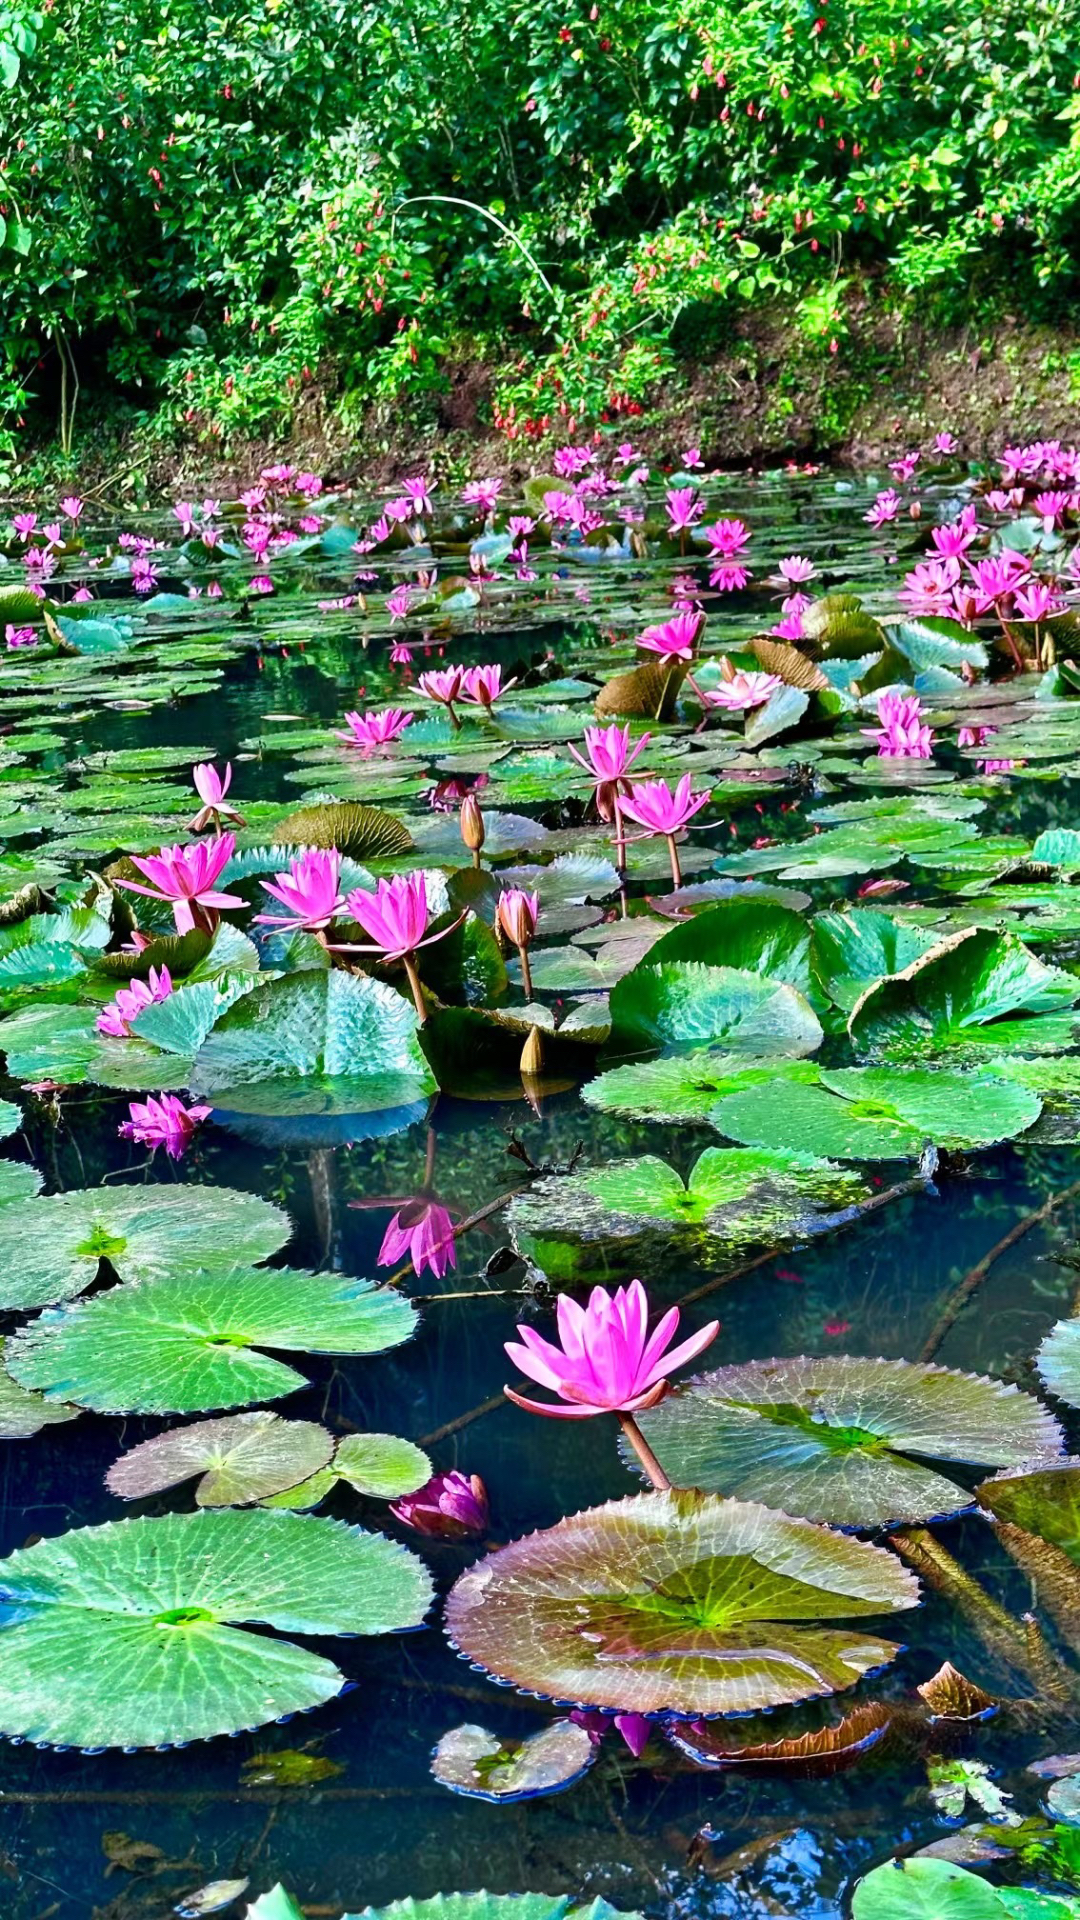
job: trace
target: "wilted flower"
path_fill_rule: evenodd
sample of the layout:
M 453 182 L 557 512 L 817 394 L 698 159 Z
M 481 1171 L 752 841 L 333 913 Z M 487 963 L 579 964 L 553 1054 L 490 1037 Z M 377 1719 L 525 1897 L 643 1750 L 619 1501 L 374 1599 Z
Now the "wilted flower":
M 209 1105 L 196 1104 L 187 1109 L 178 1095 L 165 1093 L 158 1097 L 150 1094 L 145 1102 L 131 1102 L 129 1106 L 130 1119 L 119 1127 L 118 1131 L 121 1136 L 145 1145 L 153 1150 L 162 1145 L 170 1157 L 176 1159 L 183 1154 L 199 1123 L 210 1115 L 212 1109 Z
M 308 848 L 291 860 L 288 871 L 276 873 L 274 881 L 262 880 L 262 887 L 286 909 L 283 914 L 264 913 L 254 916 L 256 923 L 287 930 L 301 929 L 315 933 L 325 931 L 343 905 L 339 892 L 341 857 L 336 849 Z
M 163 967 L 159 970 L 150 967 L 148 980 L 134 979 L 125 987 L 118 989 L 114 1001 L 107 1005 L 94 1024 L 98 1032 L 111 1037 L 126 1038 L 131 1036 L 130 1024 L 147 1006 L 166 1000 L 174 991 L 168 968 Z
M 419 1200 L 406 1203 L 394 1216 L 387 1227 L 377 1258 L 379 1266 L 396 1266 L 407 1252 L 416 1276 L 420 1277 L 426 1265 L 435 1277 L 441 1278 L 448 1269 L 456 1266 L 452 1218 L 446 1209 L 434 1201 Z
M 218 910 L 225 907 L 240 907 L 245 904 L 241 897 L 216 891 L 216 883 L 235 852 L 235 836 L 227 832 L 213 840 L 161 849 L 158 855 L 131 856 L 131 862 L 152 885 L 121 879 L 118 885 L 171 905 L 177 932 L 186 933 L 198 925 L 211 932 L 217 923 Z
M 560 1345 L 551 1344 L 527 1325 L 517 1325 L 520 1343 L 506 1342 L 505 1352 L 528 1378 L 553 1391 L 566 1406 L 529 1401 L 507 1386 L 504 1390 L 511 1400 L 530 1411 L 557 1418 L 586 1418 L 605 1412 L 635 1412 L 655 1405 L 665 1392 L 671 1372 L 703 1352 L 719 1331 L 719 1321 L 712 1321 L 678 1347 L 668 1350 L 680 1321 L 677 1306 L 664 1314 L 650 1337 L 648 1330 L 648 1299 L 642 1283 L 636 1279 L 626 1288 L 619 1287 L 612 1296 L 601 1285 L 593 1288 L 585 1309 L 566 1294 L 560 1294 L 556 1308 Z
M 419 1491 L 390 1504 L 390 1512 L 405 1525 L 430 1538 L 457 1539 L 480 1538 L 486 1533 L 489 1519 L 489 1501 L 483 1481 L 476 1475 L 467 1476 L 458 1470 L 435 1474 Z

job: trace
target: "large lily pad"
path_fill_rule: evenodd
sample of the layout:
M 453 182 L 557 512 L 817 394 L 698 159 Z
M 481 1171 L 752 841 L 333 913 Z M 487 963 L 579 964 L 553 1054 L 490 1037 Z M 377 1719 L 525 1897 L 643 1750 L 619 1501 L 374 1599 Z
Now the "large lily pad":
M 438 1894 L 426 1899 L 405 1898 L 378 1909 L 367 1907 L 360 1914 L 344 1915 L 342 1920 L 565 1920 L 569 1914 L 569 1920 L 643 1920 L 638 1913 L 622 1914 L 601 1897 L 579 1907 L 570 1896 L 554 1896 L 541 1893 L 509 1894 L 496 1895 L 481 1891 L 474 1893 Z M 268 1914 L 258 1920 L 292 1920 L 291 1916 Z
M 664 934 L 648 956 L 651 966 L 687 961 L 755 973 L 772 981 L 786 982 L 806 993 L 810 984 L 810 928 L 800 914 L 785 907 L 760 900 L 732 898 L 719 901 Z
M 933 1518 L 971 1504 L 973 1495 L 922 1460 L 1014 1465 L 1061 1446 L 1061 1428 L 1043 1406 L 1011 1385 L 935 1366 L 843 1355 L 754 1361 L 713 1371 L 687 1381 L 661 1405 L 639 1416 L 643 1431 L 674 1484 L 761 1503 L 840 1526 L 863 1527 Z
M 957 1864 L 938 1858 L 920 1857 L 888 1861 L 865 1876 L 856 1886 L 852 1908 L 853 1920 L 1005 1920 L 1010 1909 L 1002 1904 L 996 1891 L 977 1875 Z
M 1039 1047 L 1040 1031 L 1036 1020 L 1018 1021 L 1014 1016 L 1062 1013 L 1080 999 L 1080 980 L 1037 959 L 1016 935 L 971 927 L 945 939 L 899 973 L 872 985 L 854 1006 L 848 1027 L 857 1051 L 905 1060 L 956 1049 L 978 1050 L 995 1044 L 994 1022 L 1007 1022 L 1010 1032 L 1006 1044 L 1025 1051 L 1024 1041 L 1017 1042 L 1014 1029 L 1022 1024 L 1029 1047 Z
M 839 1159 L 876 1160 L 919 1157 L 928 1140 L 944 1150 L 986 1146 L 1021 1133 L 1038 1119 L 1042 1103 L 1029 1089 L 988 1075 L 936 1069 L 892 1067 L 822 1071 L 818 1084 L 760 1083 L 724 1097 L 710 1112 L 711 1123 L 729 1137 L 753 1145 L 771 1145 Z
M 629 1712 L 698 1715 L 739 1712 L 830 1694 L 891 1660 L 898 1649 L 872 1632 L 808 1624 L 823 1619 L 851 1620 L 917 1604 L 918 1585 L 886 1552 L 750 1503 L 675 1492 L 650 1493 L 583 1512 L 492 1554 L 460 1577 L 446 1603 L 447 1632 L 459 1651 L 498 1680 L 557 1700 Z
M 707 1122 L 719 1100 L 746 1087 L 781 1080 L 817 1082 L 819 1070 L 808 1062 L 779 1059 L 758 1059 L 717 1049 L 699 1048 L 688 1053 L 667 1055 L 648 1061 L 634 1062 L 607 1071 L 580 1088 L 584 1102 L 602 1111 L 639 1119 L 680 1124 L 688 1121 Z
M 259 1350 L 368 1355 L 399 1345 L 413 1332 L 414 1310 L 405 1297 L 367 1281 L 345 1281 L 339 1275 L 303 1273 L 285 1269 L 222 1268 L 212 1273 L 183 1274 L 112 1290 L 67 1307 L 49 1309 L 10 1340 L 4 1359 L 18 1383 L 99 1411 L 157 1413 L 211 1411 L 279 1397 L 306 1383 L 301 1373 Z
M 1080 1319 L 1067 1319 L 1058 1322 L 1044 1340 L 1035 1358 L 1038 1370 L 1048 1390 L 1070 1406 L 1080 1407 Z
M 823 1039 L 820 1023 L 804 997 L 790 985 L 775 983 L 752 972 L 693 962 L 653 963 L 651 956 L 616 983 L 611 992 L 612 1046 L 624 1052 L 676 1047 L 714 1046 L 729 1052 L 797 1058 L 813 1052 Z
M 105 1479 L 110 1492 L 123 1499 L 141 1499 L 200 1475 L 195 1501 L 204 1508 L 253 1504 L 291 1488 L 326 1467 L 334 1451 L 333 1435 L 316 1422 L 285 1419 L 267 1409 L 197 1423 L 160 1434 L 138 1444 L 114 1462 Z
M 290 1642 L 248 1633 L 236 1624 L 247 1621 L 302 1635 L 371 1634 L 418 1626 L 430 1605 L 432 1587 L 422 1563 L 404 1548 L 353 1526 L 296 1515 L 257 1511 L 181 1514 L 111 1523 L 68 1533 L 16 1552 L 0 1565 L 0 1621 L 4 1658 L 0 1671 L 0 1734 L 42 1743 L 95 1748 L 157 1746 L 230 1733 L 321 1704 L 339 1692 L 344 1678 L 330 1661 Z
M 904 925 L 878 909 L 856 908 L 847 912 L 827 912 L 816 915 L 812 924 L 811 967 L 819 989 L 839 1006 L 849 1012 L 872 983 L 883 977 L 897 973 L 914 962 L 935 943 L 935 936 L 921 928 Z
M 431 1768 L 434 1778 L 457 1794 L 498 1804 L 507 1804 L 562 1791 L 574 1784 L 591 1766 L 598 1750 L 587 1730 L 570 1720 L 559 1720 L 521 1742 L 505 1742 L 481 1726 L 469 1723 L 450 1730 L 440 1739 L 433 1754 Z
M 292 1233 L 288 1217 L 270 1202 L 240 1191 L 206 1187 L 158 1186 L 111 1186 L 33 1199 L 0 1208 L 0 1306 L 9 1309 L 33 1308 L 71 1298 L 93 1283 L 105 1262 L 121 1280 L 147 1280 L 190 1270 L 266 1260 L 281 1249 Z
M 1080 1563 L 1080 1460 L 1067 1458 L 1060 1461 L 1032 1462 L 1027 1470 L 1000 1475 L 983 1483 L 977 1490 L 978 1500 L 998 1519 L 1059 1546 L 1072 1560 Z
M 63 1403 L 46 1401 L 41 1394 L 27 1391 L 16 1383 L 3 1364 L 5 1342 L 0 1339 L 0 1439 L 10 1440 L 28 1438 L 47 1426 L 65 1423 L 77 1417 L 81 1410 Z

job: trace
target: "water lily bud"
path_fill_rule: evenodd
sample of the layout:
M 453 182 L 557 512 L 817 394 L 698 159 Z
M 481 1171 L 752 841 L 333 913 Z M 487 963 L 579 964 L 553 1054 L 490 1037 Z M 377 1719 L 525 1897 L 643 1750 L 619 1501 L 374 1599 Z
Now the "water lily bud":
M 431 1538 L 457 1539 L 479 1538 L 488 1530 L 489 1502 L 484 1484 L 479 1476 L 450 1471 L 436 1474 L 418 1491 L 392 1504 L 390 1510 L 400 1522 Z
M 523 1047 L 519 1065 L 521 1075 L 538 1076 L 544 1071 L 544 1053 L 542 1036 L 539 1027 L 533 1026 Z
M 475 854 L 483 847 L 485 836 L 485 827 L 482 811 L 478 802 L 472 794 L 467 794 L 462 801 L 460 811 L 460 828 L 462 839 L 466 847 Z
M 539 902 L 537 893 L 528 894 L 518 888 L 501 892 L 496 912 L 496 924 L 508 941 L 520 951 L 530 943 L 535 933 L 537 923 Z

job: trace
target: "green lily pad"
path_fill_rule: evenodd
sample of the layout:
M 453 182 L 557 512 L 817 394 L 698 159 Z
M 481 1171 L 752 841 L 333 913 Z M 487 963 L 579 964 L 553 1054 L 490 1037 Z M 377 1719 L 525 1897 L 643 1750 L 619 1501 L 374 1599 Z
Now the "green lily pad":
M 87 1747 L 149 1747 L 230 1733 L 324 1703 L 340 1691 L 344 1678 L 330 1661 L 292 1643 L 242 1631 L 241 1621 L 307 1635 L 374 1634 L 421 1625 L 433 1592 L 428 1574 L 414 1554 L 380 1536 L 336 1522 L 258 1511 L 172 1514 L 76 1530 L 16 1552 L 0 1563 L 5 1659 L 0 1677 L 0 1734 L 41 1743 Z
M 379 1909 L 368 1907 L 358 1914 L 343 1916 L 343 1920 L 565 1920 L 568 1914 L 572 1920 L 643 1920 L 637 1912 L 623 1915 L 600 1897 L 583 1906 L 576 1906 L 571 1896 L 555 1896 L 537 1893 L 495 1895 L 483 1891 L 475 1893 L 438 1894 L 427 1899 L 406 1898 Z M 257 1915 L 257 1920 L 294 1920 L 292 1915 L 269 1913 Z
M 820 990 L 837 1005 L 850 1012 L 868 987 L 880 978 L 902 971 L 935 944 L 935 936 L 920 928 L 900 924 L 879 910 L 857 907 L 847 912 L 827 912 L 816 915 L 813 921 L 811 967 Z
M 708 1121 L 719 1100 L 745 1087 L 779 1080 L 817 1082 L 819 1070 L 809 1062 L 755 1058 L 711 1048 L 701 1048 L 684 1054 L 668 1055 L 651 1061 L 637 1062 L 609 1070 L 580 1088 L 582 1101 L 602 1111 L 657 1122 Z
M 834 1159 L 877 1160 L 919 1157 L 928 1142 L 949 1151 L 993 1144 L 1022 1132 L 1038 1119 L 1042 1103 L 1029 1089 L 986 1074 L 935 1069 L 897 1068 L 848 1068 L 821 1072 L 818 1086 L 782 1081 L 751 1086 L 721 1099 L 710 1113 L 711 1123 L 730 1138 L 752 1145 L 785 1148 Z
M 268 1409 L 196 1423 L 159 1434 L 131 1448 L 116 1461 L 105 1476 L 108 1490 L 122 1499 L 141 1499 L 200 1475 L 195 1497 L 199 1507 L 243 1506 L 294 1487 L 327 1465 L 335 1449 L 332 1435 L 318 1423 L 286 1419 Z
M 397 1499 L 424 1486 L 432 1475 L 432 1465 L 427 1455 L 411 1442 L 394 1435 L 375 1433 L 355 1433 L 344 1436 L 338 1443 L 331 1461 L 305 1481 L 266 1498 L 263 1504 L 303 1509 L 317 1505 L 341 1479 L 364 1496 L 386 1500 Z
M 805 995 L 810 987 L 810 928 L 803 916 L 784 907 L 758 900 L 731 898 L 715 903 L 682 924 L 671 927 L 649 952 L 648 965 L 691 962 L 755 973 L 773 982 L 784 982 L 797 988 Z
M 1066 1319 L 1057 1322 L 1041 1345 L 1036 1356 L 1036 1366 L 1048 1390 L 1069 1405 L 1080 1407 L 1080 1319 Z
M 977 1487 L 979 1503 L 1000 1520 L 1058 1546 L 1073 1560 L 1080 1563 L 1080 1460 L 1064 1457 L 1045 1461 L 1032 1459 L 1026 1470 L 1001 1474 Z
M 760 1506 L 697 1494 L 649 1493 L 587 1510 L 491 1554 L 459 1578 L 446 1603 L 446 1631 L 458 1651 L 502 1682 L 561 1701 L 628 1712 L 688 1715 L 741 1712 L 830 1694 L 894 1658 L 896 1646 L 854 1626 L 840 1630 L 811 1623 L 830 1618 L 852 1621 L 917 1604 L 918 1584 L 887 1552 Z
M 213 1273 L 182 1274 L 114 1289 L 68 1307 L 50 1309 L 11 1339 L 4 1357 L 18 1383 L 99 1411 L 161 1413 L 210 1411 L 275 1398 L 305 1384 L 301 1373 L 258 1349 L 343 1354 L 373 1354 L 401 1344 L 414 1330 L 414 1309 L 402 1295 L 367 1281 L 344 1281 L 340 1275 L 223 1267 Z
M 848 1030 L 858 1052 L 905 1060 L 958 1048 L 978 1049 L 981 1043 L 994 1044 L 993 1023 L 1008 1021 L 1011 1028 L 1030 1026 L 1032 1044 L 1038 1045 L 1038 1022 L 1015 1018 L 1060 1013 L 1080 999 L 1080 980 L 1037 959 L 1016 935 L 974 927 L 946 938 L 902 971 L 871 986 L 852 1010 Z
M 40 1394 L 27 1391 L 19 1386 L 7 1372 L 3 1364 L 4 1341 L 0 1339 L 0 1439 L 10 1440 L 28 1438 L 47 1426 L 65 1423 L 77 1418 L 81 1409 L 63 1404 L 46 1401 Z
M 930 1365 L 840 1355 L 755 1361 L 719 1369 L 684 1382 L 666 1401 L 638 1418 L 652 1448 L 674 1484 L 776 1507 L 834 1525 L 860 1528 L 939 1517 L 971 1504 L 975 1496 L 921 1461 L 926 1460 L 1015 1465 L 1063 1444 L 1059 1424 L 1036 1400 L 1000 1382 Z M 624 1463 L 635 1464 L 623 1445 Z
M 569 1720 L 558 1720 L 520 1742 L 503 1741 L 481 1726 L 469 1724 L 456 1727 L 441 1737 L 432 1756 L 431 1771 L 437 1781 L 457 1794 L 497 1804 L 509 1804 L 565 1790 L 579 1780 L 594 1762 L 598 1749 L 586 1729 Z
M 656 966 L 651 957 L 617 982 L 611 993 L 612 1046 L 623 1052 L 661 1048 L 714 1045 L 730 1052 L 798 1058 L 814 1051 L 823 1039 L 821 1026 L 811 1007 L 795 988 L 732 968 L 683 961 Z
M 0 1208 L 0 1308 L 21 1310 L 50 1304 L 79 1294 L 96 1279 L 105 1261 L 122 1281 L 147 1280 L 189 1271 L 268 1259 L 286 1243 L 292 1230 L 288 1218 L 272 1203 L 242 1192 L 210 1187 L 111 1186 L 15 1202 Z
M 1002 1905 L 995 1890 L 978 1876 L 959 1865 L 937 1858 L 894 1859 L 873 1870 L 857 1883 L 852 1904 L 853 1920 L 1005 1920 L 1009 1910 Z
M 349 801 L 311 805 L 292 812 L 275 825 L 274 842 L 288 847 L 307 846 L 336 850 L 354 860 L 363 861 L 408 853 L 413 848 L 413 840 L 405 824 L 395 816 L 359 802 Z

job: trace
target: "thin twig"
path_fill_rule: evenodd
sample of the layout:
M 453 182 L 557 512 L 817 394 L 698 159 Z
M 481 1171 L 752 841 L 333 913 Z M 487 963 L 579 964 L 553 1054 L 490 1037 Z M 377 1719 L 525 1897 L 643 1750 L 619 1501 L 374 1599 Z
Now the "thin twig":
M 422 1447 L 433 1445 L 470 1424 L 477 1419 L 495 1410 L 509 1405 L 503 1394 L 499 1393 L 475 1407 L 447 1422 L 435 1430 L 420 1436 L 416 1444 Z
M 1052 1196 L 1038 1209 L 1022 1218 L 967 1272 L 949 1297 L 932 1331 L 924 1344 L 919 1357 L 922 1362 L 932 1361 L 955 1321 L 982 1285 L 998 1259 L 1035 1227 L 1043 1223 L 1068 1200 L 1080 1194 L 1080 1181 L 1076 1181 L 1062 1192 Z

